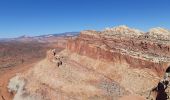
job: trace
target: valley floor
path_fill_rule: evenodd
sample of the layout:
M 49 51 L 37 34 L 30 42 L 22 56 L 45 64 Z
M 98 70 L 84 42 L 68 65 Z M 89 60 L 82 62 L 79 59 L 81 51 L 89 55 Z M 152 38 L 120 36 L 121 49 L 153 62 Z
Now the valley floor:
M 18 73 L 20 73 L 26 71 L 33 66 L 34 66 L 35 62 L 39 61 L 39 59 L 35 59 L 31 61 L 24 64 L 21 64 L 21 65 L 10 68 L 4 70 L 4 72 L 0 74 L 0 100 L 12 100 L 13 96 L 13 95 L 8 92 L 7 86 L 9 82 L 9 80 L 13 77 Z

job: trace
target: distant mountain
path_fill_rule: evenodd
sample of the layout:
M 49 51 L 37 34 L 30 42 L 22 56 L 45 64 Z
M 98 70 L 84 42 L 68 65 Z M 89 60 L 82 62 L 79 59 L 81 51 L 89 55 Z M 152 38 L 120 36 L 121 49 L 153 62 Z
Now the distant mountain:
M 50 39 L 53 40 L 55 40 L 55 38 L 60 37 L 69 37 L 76 36 L 80 33 L 78 32 L 67 32 L 63 33 L 57 33 L 44 35 L 36 36 L 29 36 L 25 35 L 15 38 L 0 38 L 0 42 L 4 42 L 15 41 L 28 42 L 32 41 L 43 42 L 50 41 Z
M 66 33 L 56 34 L 54 35 L 56 36 L 76 36 L 80 33 L 78 32 L 64 32 Z
M 17 38 L 15 39 L 24 38 L 35 38 L 39 37 L 44 38 L 48 37 L 61 36 L 75 36 L 79 34 L 79 32 L 66 32 L 64 33 L 57 33 L 44 35 L 34 36 L 30 36 L 24 35 Z
M 75 36 L 79 34 L 79 32 L 67 32 L 63 33 L 58 33 L 45 35 L 37 36 L 38 37 L 45 37 L 58 36 Z
M 13 38 L 0 38 L 0 42 L 7 42 L 13 40 Z

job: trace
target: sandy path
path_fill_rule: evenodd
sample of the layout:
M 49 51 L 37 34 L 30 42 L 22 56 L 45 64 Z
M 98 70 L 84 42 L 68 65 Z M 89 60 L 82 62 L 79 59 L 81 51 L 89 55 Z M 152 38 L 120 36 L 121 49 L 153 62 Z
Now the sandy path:
M 127 96 L 124 96 L 118 100 L 147 100 L 143 98 L 143 97 L 135 95 L 131 95 Z
M 34 66 L 35 62 L 36 61 L 38 60 L 34 60 L 34 63 L 28 64 L 29 63 L 24 64 L 14 67 L 9 70 L 6 70 L 6 72 L 4 74 L 0 75 L 0 100 L 12 100 L 13 96 L 13 95 L 8 92 L 7 87 L 10 77 L 11 78 L 17 74 L 15 73 L 20 73 L 26 71 L 31 67 Z

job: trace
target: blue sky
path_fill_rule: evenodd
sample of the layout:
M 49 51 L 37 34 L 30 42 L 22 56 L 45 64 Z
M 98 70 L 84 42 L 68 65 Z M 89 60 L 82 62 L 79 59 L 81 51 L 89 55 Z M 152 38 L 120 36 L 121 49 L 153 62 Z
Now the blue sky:
M 170 0 L 0 0 L 0 38 L 6 38 L 15 37 L 23 35 L 29 35 L 29 36 L 46 34 L 53 33 L 57 33 L 75 31 L 79 31 L 89 29 L 101 30 L 106 27 L 110 27 L 124 24 L 126 25 L 146 31 L 150 28 L 155 27 L 162 27 L 170 29 Z

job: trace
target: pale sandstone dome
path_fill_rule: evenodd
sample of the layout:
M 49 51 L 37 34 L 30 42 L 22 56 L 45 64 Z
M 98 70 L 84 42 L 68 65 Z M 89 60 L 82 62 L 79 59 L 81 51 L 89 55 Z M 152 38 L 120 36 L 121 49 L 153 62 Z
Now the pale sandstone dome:
M 150 29 L 150 31 L 148 32 L 160 35 L 170 35 L 170 31 L 166 29 L 159 27 L 155 28 Z
M 103 31 L 99 32 L 94 30 L 90 30 L 82 31 L 81 34 L 91 35 L 95 35 L 95 36 L 100 34 L 103 35 L 112 36 L 116 35 L 127 36 L 134 36 L 132 37 L 137 36 L 145 35 L 145 32 L 142 31 L 134 28 L 129 28 L 129 27 L 125 25 L 121 25 L 116 27 L 110 28 L 105 28 Z M 150 32 L 147 32 L 149 37 L 155 38 L 157 39 L 170 40 L 170 31 L 166 29 L 158 27 L 157 28 L 153 28 L 148 31 Z
M 126 25 L 122 25 L 115 27 L 111 28 L 107 28 L 102 32 L 106 32 L 104 33 L 108 32 L 108 34 L 116 34 L 129 35 L 137 35 L 138 36 L 143 34 L 144 32 L 141 31 L 137 29 L 127 27 Z
M 98 35 L 99 32 L 98 32 L 94 30 L 85 30 L 80 32 L 82 33 L 80 34 L 92 35 Z
M 135 36 L 139 36 L 144 34 L 145 33 L 137 29 L 127 27 L 126 25 L 121 25 L 116 27 L 111 28 L 107 28 L 100 32 L 93 30 L 86 30 L 81 32 L 81 34 L 92 35 L 100 35 L 98 34 L 105 35 L 110 35 L 108 36 L 112 35 L 110 36 L 115 35 L 117 34 L 118 35 Z
M 149 35 L 154 37 L 157 38 L 167 39 L 170 40 L 170 31 L 166 29 L 159 27 L 155 28 L 150 29 L 149 34 Z

